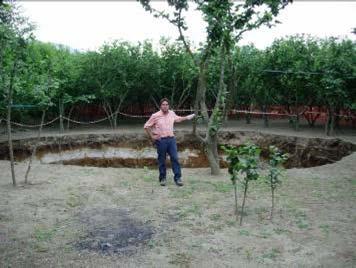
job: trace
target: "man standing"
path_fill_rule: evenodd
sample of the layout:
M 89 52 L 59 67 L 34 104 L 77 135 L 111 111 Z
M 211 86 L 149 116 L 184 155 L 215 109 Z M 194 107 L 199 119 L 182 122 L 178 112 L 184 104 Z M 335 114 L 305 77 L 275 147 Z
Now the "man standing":
M 146 132 L 154 143 L 156 145 L 158 157 L 159 173 L 159 179 L 161 187 L 166 185 L 166 154 L 169 154 L 173 172 L 174 174 L 174 180 L 177 186 L 183 186 L 181 175 L 181 170 L 180 165 L 178 159 L 178 155 L 176 141 L 173 131 L 173 126 L 175 122 L 180 122 L 194 118 L 195 114 L 192 114 L 184 117 L 178 116 L 171 110 L 169 110 L 169 103 L 168 99 L 164 98 L 160 101 L 160 111 L 152 114 L 148 121 L 145 123 L 144 128 Z

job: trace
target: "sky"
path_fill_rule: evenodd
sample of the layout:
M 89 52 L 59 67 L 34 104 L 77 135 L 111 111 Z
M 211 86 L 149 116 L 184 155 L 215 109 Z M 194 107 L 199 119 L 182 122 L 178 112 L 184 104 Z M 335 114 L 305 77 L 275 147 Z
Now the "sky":
M 137 1 L 31 1 L 17 1 L 23 8 L 24 13 L 37 27 L 34 34 L 38 40 L 62 44 L 81 51 L 96 50 L 106 42 L 117 40 L 123 40 L 135 43 L 146 39 L 152 41 L 157 48 L 161 35 L 175 40 L 178 36 L 178 30 L 163 19 L 154 18 L 150 13 L 145 11 Z M 282 10 L 277 19 L 283 23 L 271 29 L 264 27 L 245 33 L 240 45 L 252 43 L 257 47 L 262 49 L 270 45 L 274 39 L 296 34 L 308 34 L 322 38 L 330 36 L 346 37 L 356 41 L 356 35 L 351 33 L 352 29 L 356 27 L 356 1 L 297 1 Z M 186 20 L 189 28 L 185 35 L 195 44 L 205 41 L 205 24 L 199 12 L 193 9 L 185 13 Z M 154 8 L 162 10 L 167 9 L 165 1 L 153 1 Z

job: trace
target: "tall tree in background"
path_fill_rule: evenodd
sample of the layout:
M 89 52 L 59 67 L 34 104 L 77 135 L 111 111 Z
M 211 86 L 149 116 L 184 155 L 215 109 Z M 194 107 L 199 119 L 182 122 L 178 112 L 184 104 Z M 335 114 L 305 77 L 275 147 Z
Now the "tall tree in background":
M 352 107 L 355 102 L 355 96 L 356 89 L 355 84 L 356 68 L 355 61 L 356 63 L 355 43 L 350 40 L 339 40 L 336 38 L 330 38 L 322 40 L 319 51 L 316 57 L 316 67 L 322 75 L 320 81 L 321 86 L 320 86 L 318 94 L 319 101 L 327 107 L 328 114 L 325 126 L 325 131 L 326 135 L 333 135 L 336 119 L 337 112 L 342 108 Z
M 194 133 L 204 146 L 211 169 L 212 174 L 220 174 L 218 147 L 218 133 L 223 122 L 226 106 L 227 90 L 225 72 L 230 66 L 226 64 L 231 57 L 232 48 L 240 41 L 244 32 L 258 28 L 262 25 L 272 26 L 275 16 L 277 16 L 280 10 L 288 4 L 291 0 L 248 0 L 243 3 L 226 0 L 213 0 L 207 1 L 197 0 L 193 1 L 196 5 L 197 10 L 201 12 L 206 25 L 206 30 L 207 34 L 206 41 L 199 49 L 200 53 L 195 56 L 188 41 L 185 37 L 184 32 L 188 28 L 184 17 L 183 12 L 188 10 L 189 4 L 187 0 L 167 0 L 169 6 L 173 8 L 173 12 L 159 11 L 151 6 L 150 0 L 139 0 L 145 9 L 154 14 L 155 17 L 160 17 L 164 18 L 177 27 L 179 34 L 179 38 L 183 43 L 187 51 L 191 56 L 198 70 L 198 83 L 195 98 L 194 109 L 196 114 L 201 115 L 205 123 L 206 127 L 203 134 L 199 133 L 194 127 Z M 207 72 L 209 64 L 209 61 L 214 54 L 219 54 L 220 62 L 218 88 L 212 113 L 209 116 L 206 99 L 208 80 Z
M 157 104 L 162 95 L 170 98 L 170 106 L 174 109 L 181 109 L 186 103 L 190 103 L 192 89 L 196 83 L 197 71 L 194 65 L 194 63 L 182 44 L 177 42 L 172 43 L 167 39 L 163 38 L 160 40 L 161 48 L 161 79 L 160 90 L 157 94 Z

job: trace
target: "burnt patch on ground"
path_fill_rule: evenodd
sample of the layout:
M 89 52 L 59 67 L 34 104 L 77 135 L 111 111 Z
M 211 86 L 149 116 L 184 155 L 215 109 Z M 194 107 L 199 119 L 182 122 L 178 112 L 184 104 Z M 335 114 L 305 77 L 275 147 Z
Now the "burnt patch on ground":
M 104 209 L 92 209 L 81 212 L 78 216 L 80 222 L 84 225 L 85 233 L 79 240 L 75 242 L 75 247 L 80 250 L 85 250 L 98 252 L 102 254 L 116 254 L 128 256 L 136 253 L 144 248 L 144 247 L 154 235 L 154 228 L 147 222 L 142 222 L 136 219 L 131 215 L 129 210 L 118 208 L 106 208 Z

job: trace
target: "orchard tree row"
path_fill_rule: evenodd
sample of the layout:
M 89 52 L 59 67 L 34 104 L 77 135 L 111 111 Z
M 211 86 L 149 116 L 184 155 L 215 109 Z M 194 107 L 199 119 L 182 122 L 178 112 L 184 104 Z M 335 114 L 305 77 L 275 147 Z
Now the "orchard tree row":
M 149 103 L 156 107 L 159 99 L 166 95 L 171 101 L 171 105 L 176 109 L 191 107 L 195 97 L 198 78 L 198 70 L 182 44 L 162 38 L 159 49 L 154 49 L 153 44 L 147 41 L 137 44 L 116 41 L 109 44 L 105 44 L 97 51 L 82 52 L 74 51 L 67 47 L 38 41 L 31 37 L 32 26 L 13 9 L 9 25 L 1 24 L 1 70 L 1 96 L 7 97 L 1 99 L 1 118 L 6 116 L 9 96 L 12 100 L 15 118 L 23 119 L 29 116 L 40 118 L 40 113 L 46 108 L 49 118 L 59 115 L 70 117 L 74 107 L 81 103 L 91 103 L 102 106 L 107 115 L 114 114 L 110 121 L 113 128 L 117 125 L 117 112 L 129 105 L 142 106 Z M 263 50 L 251 46 L 234 47 L 231 60 L 233 67 L 225 70 L 225 78 L 228 89 L 227 98 L 228 109 L 254 106 L 265 113 L 272 105 L 283 105 L 291 115 L 297 128 L 302 108 L 319 106 L 327 109 L 329 116 L 327 132 L 332 131 L 339 111 L 343 109 L 356 110 L 356 63 L 355 42 L 333 38 L 319 39 L 308 36 L 292 36 L 286 38 L 275 40 L 271 46 Z M 219 81 L 219 51 L 208 62 L 208 88 L 207 101 L 209 107 L 213 104 L 217 96 Z M 1 15 L 7 17 L 3 6 Z M 268 125 L 268 116 L 265 116 L 265 124 Z M 199 51 L 194 51 L 195 56 L 199 57 Z M 315 121 L 311 120 L 309 125 L 313 125 Z M 64 128 L 63 120 L 60 127 Z

